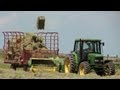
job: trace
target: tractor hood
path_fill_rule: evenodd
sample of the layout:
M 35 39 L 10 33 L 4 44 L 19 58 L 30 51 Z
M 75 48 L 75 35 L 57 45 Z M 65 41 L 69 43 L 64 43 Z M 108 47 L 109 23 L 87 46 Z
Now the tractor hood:
M 90 57 L 103 57 L 103 55 L 94 53 L 91 53 L 87 56 Z
M 95 60 L 99 60 L 97 59 L 102 60 L 103 60 L 103 55 L 101 54 L 93 53 L 89 53 L 88 55 L 88 59 L 91 64 L 94 65 L 95 64 Z

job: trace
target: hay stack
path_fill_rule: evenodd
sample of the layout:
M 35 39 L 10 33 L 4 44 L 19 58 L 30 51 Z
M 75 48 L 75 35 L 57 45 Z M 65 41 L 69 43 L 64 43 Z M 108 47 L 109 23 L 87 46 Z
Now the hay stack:
M 41 50 L 47 50 L 47 47 L 44 45 L 43 40 L 45 40 L 41 37 L 37 36 L 32 33 L 25 33 L 27 34 L 23 37 L 22 38 L 20 37 L 16 39 L 10 40 L 8 40 L 8 54 L 7 52 L 8 56 L 8 59 L 13 59 L 11 60 L 15 59 L 13 60 L 19 60 L 21 53 L 21 52 L 23 49 L 26 50 L 33 51 L 34 53 L 35 54 L 36 52 L 35 51 L 39 51 L 39 52 L 37 52 L 37 55 L 32 55 L 35 57 L 39 57 L 43 55 L 40 55 L 40 52 Z
M 35 50 L 41 48 L 46 48 L 44 44 L 43 43 L 43 38 L 35 35 L 31 33 L 26 33 L 26 36 L 24 37 L 24 41 L 23 45 L 25 50 Z M 29 47 L 29 48 L 28 49 L 28 47 Z

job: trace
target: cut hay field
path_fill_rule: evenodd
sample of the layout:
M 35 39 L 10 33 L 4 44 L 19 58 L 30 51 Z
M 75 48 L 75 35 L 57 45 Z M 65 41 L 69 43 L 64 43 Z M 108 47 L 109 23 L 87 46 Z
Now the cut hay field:
M 102 77 L 95 74 L 97 73 L 93 72 L 92 72 L 88 74 L 85 76 L 80 76 L 76 74 L 69 74 L 54 72 L 42 72 L 42 71 L 35 73 L 30 72 L 26 72 L 20 69 L 19 69 L 16 71 L 13 70 L 8 68 L 0 68 L 0 79 L 120 79 L 120 70 L 117 70 L 116 75 L 110 76 L 102 76 Z
M 72 74 L 68 74 L 56 72 L 54 72 L 40 71 L 36 73 L 35 73 L 28 71 L 26 72 L 22 70 L 24 69 L 20 68 L 19 68 L 15 71 L 12 69 L 11 69 L 9 64 L 4 64 L 2 60 L 1 53 L 0 54 L 0 79 L 120 79 L 120 65 L 116 66 L 116 74 L 111 76 L 100 76 L 98 75 L 93 71 L 88 74 L 84 76 L 80 76 L 76 74 L 70 73 Z
M 27 72 L 23 71 L 23 69 L 21 68 L 19 68 L 15 71 L 11 69 L 10 70 L 10 66 L 6 64 L 4 64 L 0 59 L 0 79 L 120 79 L 120 70 L 118 69 L 116 70 L 116 74 L 112 76 L 101 76 L 95 75 L 97 74 L 93 71 L 88 74 L 85 76 L 80 76 L 76 74 L 72 74 L 71 72 L 71 74 L 67 74 L 63 73 L 54 72 L 40 71 L 36 73 L 33 73 L 29 71 Z

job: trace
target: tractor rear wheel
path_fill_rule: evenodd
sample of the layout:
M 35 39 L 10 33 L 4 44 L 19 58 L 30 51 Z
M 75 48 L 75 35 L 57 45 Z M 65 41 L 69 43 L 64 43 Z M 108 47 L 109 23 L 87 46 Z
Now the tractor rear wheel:
M 79 68 L 78 74 L 82 76 L 83 76 L 88 73 L 90 72 L 90 66 L 88 62 L 86 61 L 84 61 L 80 63 Z
M 105 64 L 104 67 L 104 74 L 107 75 L 114 75 L 115 73 L 115 66 L 113 62 L 109 62 Z
M 75 61 L 72 54 L 70 54 L 65 58 L 64 65 L 64 72 L 67 73 L 74 73 L 75 71 Z

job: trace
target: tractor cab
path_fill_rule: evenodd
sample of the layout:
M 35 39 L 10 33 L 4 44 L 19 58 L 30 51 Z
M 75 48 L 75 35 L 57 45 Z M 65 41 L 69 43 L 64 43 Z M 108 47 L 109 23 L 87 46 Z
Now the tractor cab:
M 76 40 L 75 41 L 74 48 L 73 52 L 74 52 L 79 56 L 79 60 L 80 62 L 84 61 L 88 61 L 89 60 L 89 56 L 93 56 L 94 53 L 94 56 L 98 57 L 98 56 L 102 57 L 101 53 L 102 55 L 102 47 L 104 44 L 104 43 L 100 41 L 102 40 L 96 39 L 78 39 Z

